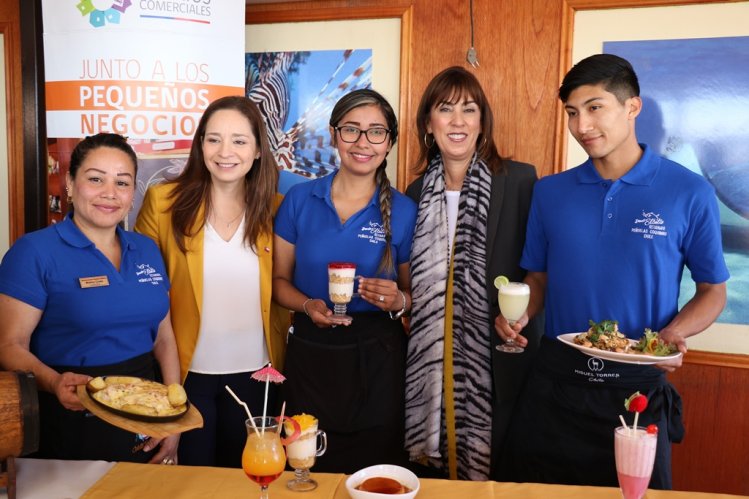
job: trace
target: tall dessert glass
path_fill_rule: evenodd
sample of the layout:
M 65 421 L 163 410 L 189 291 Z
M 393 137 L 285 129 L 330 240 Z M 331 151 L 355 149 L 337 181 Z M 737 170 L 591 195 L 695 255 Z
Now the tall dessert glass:
M 518 282 L 508 282 L 499 286 L 498 291 L 498 302 L 501 313 L 512 327 L 523 315 L 528 307 L 530 295 L 530 289 L 527 284 Z M 497 350 L 508 353 L 521 353 L 525 350 L 522 347 L 515 345 L 513 340 L 508 339 L 506 343 L 496 346 Z
M 352 299 L 354 292 L 354 284 L 356 269 L 355 264 L 344 262 L 332 262 L 328 264 L 329 287 L 329 296 L 334 305 L 334 314 L 330 319 L 341 324 L 347 324 L 351 322 L 352 317 L 346 314 L 347 305 Z
M 615 459 L 619 484 L 624 499 L 640 499 L 644 496 L 649 484 L 653 468 L 657 445 L 657 434 L 647 432 L 645 428 L 639 427 L 635 429 L 627 427 L 618 427 L 614 429 L 615 449 Z
M 260 499 L 268 499 L 268 487 L 284 470 L 286 459 L 283 446 L 278 431 L 278 424 L 275 418 L 267 417 L 253 417 L 255 428 L 249 418 L 246 422 L 246 426 L 248 435 L 242 456 L 242 466 L 245 473 L 250 479 L 261 486 Z
M 318 429 L 318 420 L 310 415 L 303 414 L 291 417 L 299 423 L 301 430 L 300 436 L 286 447 L 288 464 L 294 469 L 295 477 L 287 482 L 287 488 L 294 491 L 310 491 L 317 488 L 317 482 L 310 477 L 310 468 L 314 465 L 316 457 L 323 455 L 327 447 L 327 438 L 325 432 Z M 288 421 L 284 426 L 287 434 L 293 432 L 291 425 Z

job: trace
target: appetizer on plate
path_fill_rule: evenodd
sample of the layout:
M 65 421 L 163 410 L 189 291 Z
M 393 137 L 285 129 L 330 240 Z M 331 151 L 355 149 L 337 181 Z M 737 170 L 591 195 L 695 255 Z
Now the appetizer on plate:
M 615 352 L 624 353 L 628 352 L 631 346 L 630 340 L 622 333 L 618 329 L 618 321 L 606 320 L 597 323 L 591 320 L 589 322 L 590 327 L 589 330 L 576 336 L 574 340 L 575 343 L 586 347 Z
M 644 336 L 631 348 L 637 353 L 656 356 L 667 356 L 676 352 L 677 348 L 675 345 L 667 343 L 660 337 L 659 333 L 648 328 L 646 328 L 644 332 Z
M 138 416 L 145 416 L 157 418 L 180 416 L 187 411 L 187 398 L 183 387 L 177 383 L 167 386 L 157 382 L 141 378 L 126 376 L 107 376 L 93 378 L 87 385 L 87 389 L 93 399 L 107 408 Z
M 646 328 L 643 335 L 638 341 L 629 339 L 619 331 L 617 321 L 605 320 L 597 323 L 589 320 L 590 327 L 588 331 L 576 335 L 573 340 L 575 344 L 587 347 L 611 352 L 631 354 L 635 355 L 639 354 L 653 356 L 668 356 L 674 354 L 677 350 L 676 346 L 665 342 L 656 331 Z

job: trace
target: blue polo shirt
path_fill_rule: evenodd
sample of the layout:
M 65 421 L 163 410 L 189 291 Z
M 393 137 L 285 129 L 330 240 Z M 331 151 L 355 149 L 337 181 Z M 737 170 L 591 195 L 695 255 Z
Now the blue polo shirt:
M 588 330 L 588 320 L 617 320 L 621 331 L 633 338 L 640 338 L 645 327 L 660 331 L 677 314 L 679 288 L 684 264 L 688 267 L 695 282 L 722 283 L 729 277 L 722 250 L 719 214 L 714 189 L 705 179 L 676 163 L 654 154 L 649 147 L 642 145 L 643 157 L 626 175 L 616 181 L 601 178 L 590 159 L 576 168 L 541 179 L 535 185 L 521 266 L 530 271 L 547 272 L 546 311 L 546 336 L 553 337 L 560 334 Z
M 335 173 L 318 179 L 293 186 L 286 195 L 276 215 L 274 233 L 295 246 L 295 264 L 293 282 L 296 288 L 309 297 L 325 299 L 328 307 L 333 308 L 328 295 L 328 279 L 327 266 L 329 262 L 351 262 L 356 264 L 356 274 L 365 277 L 380 277 L 394 279 L 395 275 L 377 276 L 376 272 L 386 244 L 380 211 L 378 189 L 366 206 L 341 224 L 331 198 L 331 186 Z M 391 250 L 396 266 L 409 261 L 417 208 L 413 201 L 392 188 L 391 231 L 392 235 Z M 348 312 L 375 311 L 379 309 L 356 296 L 347 307 Z
M 116 363 L 152 351 L 159 324 L 169 309 L 169 283 L 161 255 L 155 243 L 147 237 L 117 228 L 122 248 L 121 264 L 119 273 L 111 263 L 78 228 L 69 214 L 62 222 L 23 236 L 7 252 L 0 265 L 0 292 L 43 311 L 41 319 L 31 336 L 30 349 L 44 364 L 55 366 L 94 366 Z

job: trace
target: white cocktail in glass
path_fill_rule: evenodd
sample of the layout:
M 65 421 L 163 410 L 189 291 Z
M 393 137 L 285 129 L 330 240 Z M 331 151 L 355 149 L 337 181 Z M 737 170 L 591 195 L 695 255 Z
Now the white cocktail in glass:
M 499 286 L 498 291 L 498 300 L 501 313 L 512 327 L 525 313 L 529 304 L 530 294 L 530 289 L 527 284 L 518 282 L 509 282 Z M 525 350 L 521 347 L 515 345 L 513 340 L 507 340 L 506 343 L 497 346 L 497 350 L 509 353 L 520 353 Z
M 355 264 L 344 262 L 333 262 L 328 264 L 329 290 L 329 297 L 334 305 L 334 314 L 330 319 L 338 323 L 346 324 L 351 322 L 352 317 L 346 314 L 347 305 L 353 297 L 356 268 Z
M 624 499 L 640 499 L 644 496 L 649 484 L 653 468 L 657 445 L 657 433 L 647 433 L 645 428 L 639 427 L 635 430 L 628 427 L 618 427 L 614 430 L 615 444 L 615 459 L 619 484 Z

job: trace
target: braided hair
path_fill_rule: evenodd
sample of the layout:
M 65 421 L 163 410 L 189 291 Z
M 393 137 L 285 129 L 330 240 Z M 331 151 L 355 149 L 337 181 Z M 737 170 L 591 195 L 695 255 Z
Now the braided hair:
M 391 147 L 397 142 L 398 127 L 397 118 L 393 109 L 386 99 L 376 91 L 369 89 L 359 89 L 344 95 L 335 105 L 331 113 L 330 126 L 335 128 L 341 119 L 349 112 L 354 109 L 363 106 L 373 105 L 378 107 L 384 115 L 389 133 L 388 138 Z M 392 197 L 391 183 L 386 173 L 387 162 L 386 158 L 377 168 L 375 178 L 379 191 L 379 204 L 386 244 L 377 271 L 379 275 L 397 275 L 391 249 L 392 236 L 391 219 Z

